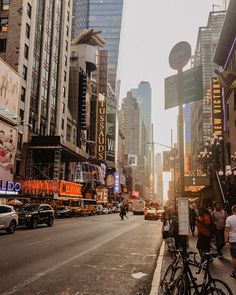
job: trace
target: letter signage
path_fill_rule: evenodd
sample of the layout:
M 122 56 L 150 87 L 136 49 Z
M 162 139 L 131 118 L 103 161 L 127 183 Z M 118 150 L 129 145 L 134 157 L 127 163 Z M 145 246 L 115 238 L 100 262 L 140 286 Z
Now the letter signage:
M 212 79 L 212 115 L 213 133 L 216 134 L 218 136 L 223 136 L 223 115 L 222 96 L 222 87 L 215 76 Z
M 104 96 L 100 94 L 99 93 L 98 108 L 98 119 L 97 138 L 97 156 L 98 160 L 106 160 L 106 101 Z

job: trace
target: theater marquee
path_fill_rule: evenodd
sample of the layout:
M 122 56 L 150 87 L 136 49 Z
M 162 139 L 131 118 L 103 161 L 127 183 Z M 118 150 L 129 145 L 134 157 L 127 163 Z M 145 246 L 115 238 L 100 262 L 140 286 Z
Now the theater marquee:
M 99 93 L 98 108 L 98 119 L 97 138 L 97 156 L 98 160 L 106 160 L 106 101 L 104 96 L 100 94 Z
M 213 77 L 212 80 L 212 117 L 213 129 L 213 133 L 219 136 L 223 136 L 223 113 L 222 94 L 222 88 L 218 81 L 216 77 Z

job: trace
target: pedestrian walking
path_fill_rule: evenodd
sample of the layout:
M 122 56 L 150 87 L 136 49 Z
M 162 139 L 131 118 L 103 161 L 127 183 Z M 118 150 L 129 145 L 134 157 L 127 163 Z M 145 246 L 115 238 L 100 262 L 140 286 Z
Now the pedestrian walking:
M 230 252 L 232 259 L 232 263 L 233 269 L 231 273 L 230 274 L 231 277 L 236 278 L 236 205 L 232 206 L 232 215 L 228 217 L 227 216 L 225 227 L 224 237 L 226 245 L 230 245 Z
M 194 235 L 196 224 L 196 220 L 197 216 L 196 212 L 194 208 L 190 208 L 189 211 L 190 228 L 192 235 L 193 237 Z
M 120 216 L 123 221 L 125 216 L 128 220 L 128 216 L 126 214 L 126 209 L 124 205 L 122 205 L 120 211 Z
M 225 226 L 227 215 L 227 213 L 223 210 L 220 202 L 216 202 L 214 207 L 214 211 L 211 213 L 213 224 L 214 222 L 215 228 L 214 226 L 214 231 L 216 246 L 218 255 L 220 258 L 224 256 L 223 255 L 222 250 L 225 244 L 224 241 L 224 234 Z
M 210 228 L 212 221 L 211 223 L 211 218 L 209 214 L 207 214 L 207 210 L 201 207 L 198 210 L 197 225 L 198 235 L 197 244 L 197 248 L 199 252 L 200 258 L 201 256 L 201 261 L 204 262 L 205 258 L 205 253 L 210 252 L 211 234 Z

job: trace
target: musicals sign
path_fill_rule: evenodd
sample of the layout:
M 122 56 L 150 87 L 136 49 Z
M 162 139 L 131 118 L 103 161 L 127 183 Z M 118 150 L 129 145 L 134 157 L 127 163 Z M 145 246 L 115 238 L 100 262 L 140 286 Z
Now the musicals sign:
M 98 160 L 106 160 L 106 101 L 104 96 L 100 94 L 99 93 L 98 108 L 98 119 L 97 138 L 97 156 Z
M 217 79 L 218 78 L 212 78 L 212 117 L 213 129 L 213 133 L 217 135 L 218 136 L 222 136 L 223 134 L 223 115 L 222 96 L 222 88 Z

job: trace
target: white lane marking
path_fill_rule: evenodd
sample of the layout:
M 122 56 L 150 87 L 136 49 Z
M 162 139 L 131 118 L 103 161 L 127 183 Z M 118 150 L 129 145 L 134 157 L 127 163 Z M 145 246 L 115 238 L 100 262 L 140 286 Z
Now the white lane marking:
M 163 260 L 164 256 L 165 248 L 165 243 L 163 240 L 160 251 L 158 258 L 156 267 L 152 282 L 151 291 L 149 295 L 154 295 L 158 294 L 159 287 L 160 283 L 161 273 Z
M 17 284 L 7 291 L 3 293 L 0 294 L 2 295 L 9 295 L 13 294 L 17 292 L 24 287 L 32 283 L 42 277 L 52 272 L 74 260 L 90 252 L 95 250 L 100 247 L 114 239 L 131 230 L 143 224 L 141 223 L 139 224 L 135 224 L 131 226 L 126 230 L 116 234 L 112 237 L 108 238 L 102 242 L 90 248 L 63 261 L 46 270 L 43 272 L 37 273 L 31 277 Z
M 131 276 L 136 279 L 140 279 L 145 276 L 147 276 L 147 274 L 140 272 L 136 273 L 133 273 Z

